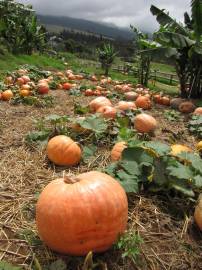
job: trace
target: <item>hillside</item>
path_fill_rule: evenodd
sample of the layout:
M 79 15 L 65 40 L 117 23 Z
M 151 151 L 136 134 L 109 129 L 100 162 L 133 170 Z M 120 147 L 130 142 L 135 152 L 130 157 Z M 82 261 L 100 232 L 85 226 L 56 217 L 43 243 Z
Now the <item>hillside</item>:
M 39 20 L 42 24 L 47 25 L 50 32 L 52 24 L 54 30 L 55 29 L 61 29 L 61 28 L 77 30 L 98 34 L 116 39 L 124 39 L 128 40 L 132 39 L 134 35 L 129 29 L 123 28 L 119 28 L 115 26 L 99 23 L 82 19 L 79 19 L 68 17 L 51 16 L 45 15 L 37 15 Z

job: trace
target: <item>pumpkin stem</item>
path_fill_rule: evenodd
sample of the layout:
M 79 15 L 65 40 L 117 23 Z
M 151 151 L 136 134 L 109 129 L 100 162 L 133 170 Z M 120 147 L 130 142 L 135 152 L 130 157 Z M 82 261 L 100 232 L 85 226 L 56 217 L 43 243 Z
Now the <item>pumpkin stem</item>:
M 68 184 L 73 184 L 79 181 L 79 179 L 77 178 L 72 177 L 68 176 L 64 176 L 63 178 L 65 183 Z

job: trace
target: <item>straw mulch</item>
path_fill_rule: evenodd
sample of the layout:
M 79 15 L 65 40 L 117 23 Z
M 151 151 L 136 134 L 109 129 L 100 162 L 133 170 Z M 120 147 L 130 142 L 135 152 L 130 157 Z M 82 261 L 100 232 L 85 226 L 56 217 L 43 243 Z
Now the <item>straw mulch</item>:
M 95 158 L 90 164 L 71 169 L 54 167 L 49 163 L 43 150 L 28 147 L 24 141 L 25 136 L 33 127 L 33 120 L 49 114 L 72 114 L 73 104 L 73 98 L 62 92 L 52 92 L 56 99 L 56 103 L 53 108 L 34 108 L 22 105 L 12 106 L 5 102 L 0 102 L 0 259 L 22 267 L 24 269 L 43 269 L 51 263 L 60 258 L 64 259 L 67 265 L 68 270 L 75 270 L 80 269 L 85 258 L 62 256 L 52 252 L 46 247 L 41 242 L 37 235 L 35 224 L 35 206 L 38 195 L 44 186 L 53 179 L 62 175 L 64 170 L 66 174 L 82 172 L 101 166 L 105 166 L 108 161 L 109 153 L 106 149 L 102 149 L 100 156 Z M 202 236 L 193 221 L 193 212 L 194 208 L 185 201 L 178 200 L 163 196 L 154 196 L 143 194 L 135 196 L 135 195 L 129 197 L 129 230 L 137 232 L 143 239 L 140 249 L 140 256 L 136 262 L 121 257 L 121 252 L 114 249 L 103 254 L 94 256 L 94 262 L 103 262 L 95 269 L 110 270 L 131 270 L 136 269 L 147 270 L 192 270 L 202 269 Z M 188 137 L 187 141 L 189 145 L 194 145 L 193 137 Z M 166 134 L 158 134 L 158 138 L 160 137 L 164 138 Z M 167 125 L 162 121 L 167 129 Z

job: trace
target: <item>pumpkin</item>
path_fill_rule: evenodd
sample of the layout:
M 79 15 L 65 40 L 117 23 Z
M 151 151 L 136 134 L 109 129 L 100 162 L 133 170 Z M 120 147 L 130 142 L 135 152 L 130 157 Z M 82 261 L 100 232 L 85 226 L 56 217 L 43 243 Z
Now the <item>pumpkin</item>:
M 13 78 L 10 76 L 9 76 L 5 78 L 5 84 L 8 85 L 13 84 Z
M 167 106 L 171 105 L 170 104 L 170 98 L 168 97 L 162 97 L 161 100 L 161 104 Z
M 121 110 L 122 111 L 136 109 L 136 106 L 134 102 L 126 101 L 119 101 L 116 107 L 117 110 Z
M 182 152 L 193 152 L 191 151 L 193 150 L 188 147 L 184 145 L 179 144 L 175 144 L 171 146 L 171 152 L 170 154 L 174 156 L 176 156 Z
M 92 100 L 89 105 L 91 112 L 93 112 L 97 111 L 100 107 L 105 106 L 110 106 L 112 105 L 110 100 L 107 98 L 103 96 L 99 96 L 101 97 L 98 97 Z
M 195 106 L 192 102 L 186 101 L 187 102 L 182 102 L 179 106 L 179 111 L 183 113 L 190 113 L 194 111 L 195 110 Z
M 193 114 L 198 115 L 202 115 L 202 107 L 199 107 L 195 109 L 193 113 Z
M 121 157 L 123 151 L 127 146 L 126 142 L 122 141 L 117 143 L 116 143 L 112 149 L 111 154 L 111 160 L 114 161 L 118 161 Z
M 131 101 L 135 101 L 139 95 L 137 93 L 130 91 L 132 92 L 126 92 L 124 95 L 125 99 Z
M 123 94 L 124 93 L 131 91 L 131 87 L 128 85 L 123 85 L 122 90 Z
M 91 78 L 91 80 L 95 82 L 99 80 L 97 78 L 94 74 Z
M 72 88 L 72 84 L 67 82 L 66 83 L 62 83 L 64 84 L 62 85 L 64 90 L 70 90 Z
M 30 82 L 30 80 L 29 76 L 25 75 L 24 74 L 21 78 L 24 80 L 24 84 L 28 84 L 26 83 Z
M 26 89 L 21 89 L 19 93 L 20 93 L 20 96 L 24 96 L 23 97 L 31 95 L 30 94 L 30 90 Z
M 201 151 L 202 149 L 202 141 L 199 141 L 201 142 L 197 143 L 196 147 L 197 151 Z
M 21 76 L 26 75 L 28 72 L 28 70 L 24 69 L 21 69 L 17 70 L 17 73 Z
M 103 95 L 102 94 L 100 90 L 95 90 L 94 93 L 94 95 L 99 96 Z
M 88 129 L 82 127 L 79 123 L 75 122 L 76 123 L 72 123 L 71 126 L 71 127 L 75 132 L 80 133 L 84 133 L 85 131 L 85 133 L 89 131 Z M 85 120 L 85 117 L 78 117 L 77 120 Z
M 153 98 L 154 102 L 158 104 L 162 104 L 162 98 L 160 94 L 157 94 L 153 96 Z
M 83 75 L 75 75 L 76 80 L 83 80 L 84 76 L 83 78 Z
M 137 131 L 141 133 L 149 133 L 155 130 L 157 126 L 157 122 L 155 118 L 150 115 L 143 113 L 139 114 L 134 118 L 134 126 Z
M 116 90 L 118 92 L 122 93 L 122 88 L 123 86 L 119 84 L 117 85 L 115 85 L 114 90 Z
M 32 89 L 31 88 L 31 86 L 27 84 L 25 84 L 21 86 L 21 89 L 28 90 Z
M 85 92 L 85 96 L 90 96 L 94 95 L 94 93 L 92 89 L 86 89 Z
M 184 101 L 182 98 L 173 98 L 172 100 L 171 98 L 170 105 L 172 109 L 176 109 L 177 110 L 178 109 L 180 104 Z
M 47 94 L 49 91 L 49 87 L 47 83 L 45 81 L 44 83 L 40 83 L 37 85 L 38 91 L 40 94 Z
M 117 111 L 114 107 L 110 106 L 103 106 L 101 107 L 95 112 L 100 113 L 101 113 L 101 115 L 105 118 L 110 119 L 114 119 L 116 116 Z
M 69 80 L 75 80 L 76 78 L 74 74 L 69 74 L 68 77 Z
M 88 254 L 90 251 L 95 252 L 103 252 L 110 248 L 117 240 L 120 235 L 125 231 L 127 225 L 128 215 L 128 205 L 126 193 L 119 183 L 109 175 L 96 171 L 92 171 L 78 175 L 74 178 L 66 177 L 52 181 L 47 185 L 40 195 L 36 207 L 36 223 L 40 238 L 53 250 L 65 254 L 80 256 Z
M 12 97 L 13 99 L 13 95 L 14 96 L 12 91 L 10 90 L 4 90 L 6 91 L 2 92 L 2 98 L 1 96 L 2 100 L 7 101 L 9 101 Z
M 24 82 L 23 78 L 20 77 L 19 79 L 18 77 L 16 83 L 20 86 L 21 86 L 25 83 Z
M 195 221 L 200 230 L 202 230 L 202 196 L 200 193 L 198 200 L 196 207 L 195 206 L 194 219 Z
M 56 72 L 55 75 L 59 77 L 64 77 L 65 75 L 61 72 Z
M 143 96 L 139 96 L 136 100 L 135 103 L 138 108 L 147 109 L 151 109 L 151 100 L 147 97 Z
M 58 135 L 49 140 L 47 147 L 47 153 L 49 160 L 50 160 L 57 165 L 64 166 L 70 166 L 78 164 L 81 158 L 81 150 L 77 143 L 75 142 L 70 138 L 64 135 Z

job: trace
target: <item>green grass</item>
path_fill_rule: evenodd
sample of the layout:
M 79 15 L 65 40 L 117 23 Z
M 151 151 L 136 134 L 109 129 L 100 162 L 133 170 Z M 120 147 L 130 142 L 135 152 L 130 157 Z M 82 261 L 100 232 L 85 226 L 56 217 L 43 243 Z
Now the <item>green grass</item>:
M 27 64 L 30 65 L 34 65 L 41 68 L 52 68 L 56 69 L 61 70 L 65 68 L 65 66 L 61 60 L 51 57 L 44 55 L 35 54 L 31 55 L 16 55 L 16 56 L 9 54 L 5 54 L 7 55 L 0 55 L 0 77 L 1 77 L 8 71 L 12 71 L 16 69 L 21 65 Z
M 171 65 L 159 63 L 153 62 L 151 64 L 151 69 L 153 70 L 157 70 L 161 72 L 169 73 L 173 73 L 175 74 L 176 72 L 175 67 Z

